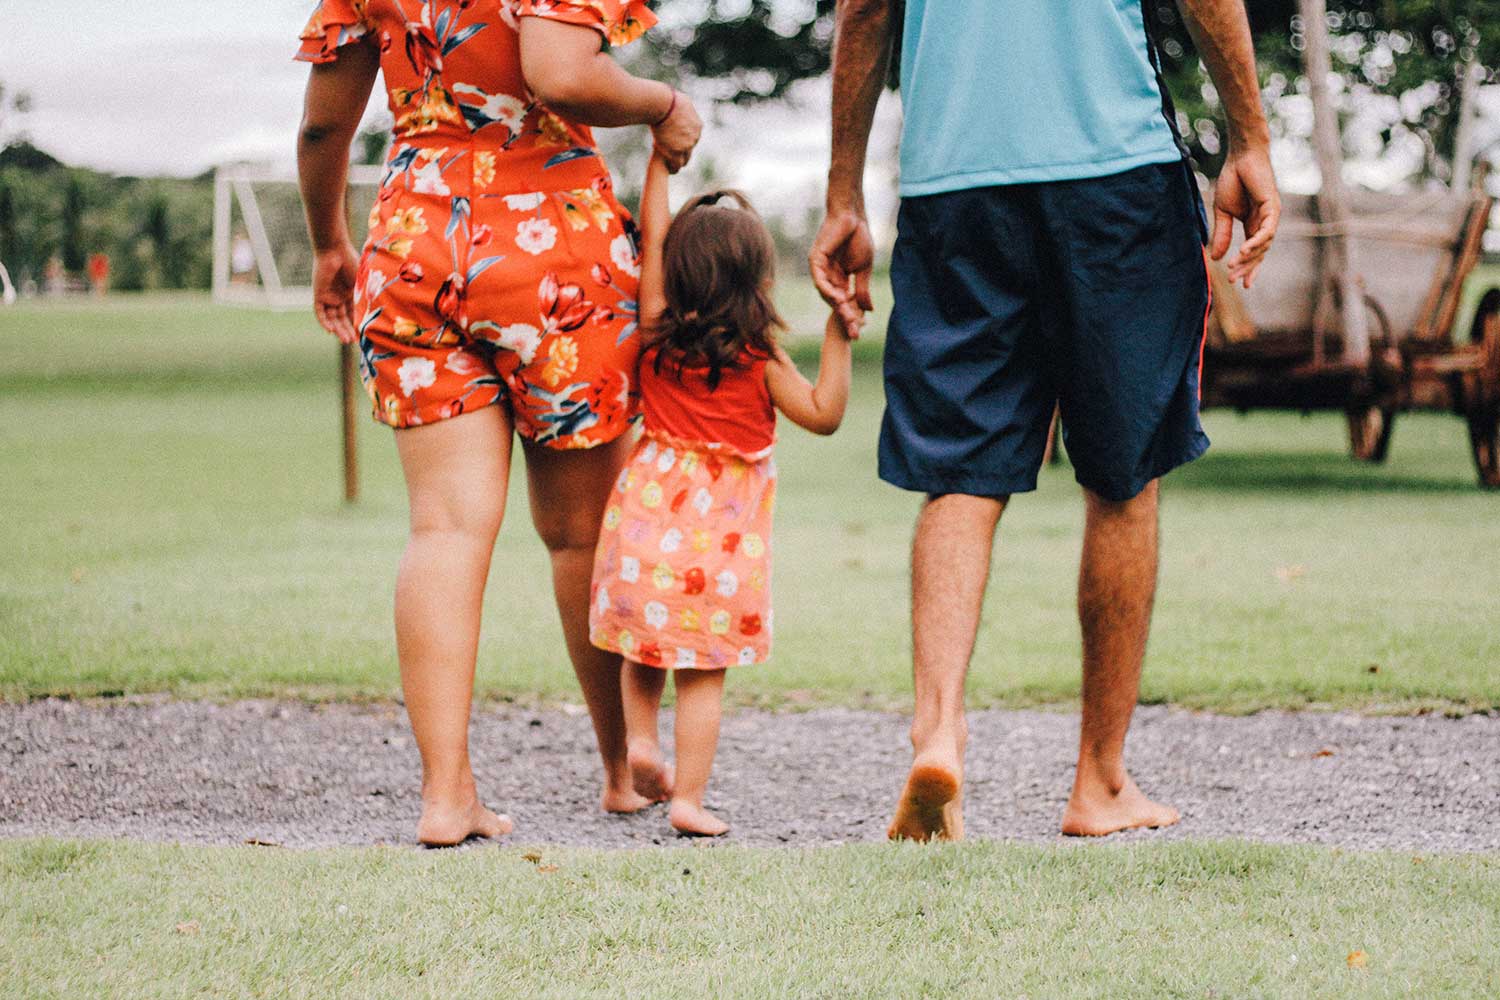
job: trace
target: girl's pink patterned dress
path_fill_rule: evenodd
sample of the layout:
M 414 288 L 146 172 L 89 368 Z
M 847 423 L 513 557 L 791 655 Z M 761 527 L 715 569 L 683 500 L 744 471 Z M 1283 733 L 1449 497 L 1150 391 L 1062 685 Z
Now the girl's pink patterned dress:
M 744 367 L 725 372 L 720 386 L 708 391 L 702 372 L 688 371 L 681 383 L 667 365 L 657 374 L 648 355 L 643 361 L 640 378 L 646 413 L 644 434 L 621 473 L 606 510 L 594 568 L 590 622 L 592 644 L 644 664 L 670 669 L 713 669 L 764 662 L 771 645 L 771 531 L 776 482 L 773 452 L 774 414 L 765 384 L 765 359 L 746 358 Z M 672 432 L 688 427 L 699 430 L 695 437 Z

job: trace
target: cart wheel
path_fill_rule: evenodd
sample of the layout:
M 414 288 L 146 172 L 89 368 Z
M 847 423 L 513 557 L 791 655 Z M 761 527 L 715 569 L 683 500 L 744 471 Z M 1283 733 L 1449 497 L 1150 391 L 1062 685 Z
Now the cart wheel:
M 1383 463 L 1387 458 L 1395 421 L 1396 412 L 1394 408 L 1370 405 L 1348 409 L 1347 414 L 1351 455 L 1357 460 L 1374 463 Z
M 1471 331 L 1471 342 L 1479 346 L 1481 359 L 1477 376 L 1477 384 L 1469 402 L 1468 422 L 1473 453 L 1481 486 L 1490 489 L 1500 489 L 1500 288 L 1492 288 L 1484 294 L 1476 310 Z

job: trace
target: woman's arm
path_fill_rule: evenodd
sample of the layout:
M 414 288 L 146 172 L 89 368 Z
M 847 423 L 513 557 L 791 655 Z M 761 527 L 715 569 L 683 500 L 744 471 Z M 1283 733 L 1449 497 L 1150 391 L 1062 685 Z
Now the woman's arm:
M 313 277 L 315 313 L 321 326 L 347 344 L 355 341 L 352 297 L 358 263 L 347 225 L 345 202 L 350 145 L 362 117 L 379 68 L 379 52 L 372 40 L 345 46 L 335 61 L 313 66 L 306 91 L 304 111 L 298 138 L 297 154 L 299 181 L 315 256 Z
M 774 405 L 792 421 L 815 434 L 829 435 L 835 432 L 842 422 L 849 394 L 851 371 L 851 350 L 849 338 L 837 313 L 831 313 L 826 327 L 816 385 L 812 384 L 802 375 L 786 352 L 778 344 L 775 357 L 767 367 L 767 382 Z
M 535 16 L 521 17 L 519 32 L 522 73 L 532 94 L 547 106 L 584 125 L 610 127 L 643 124 L 651 125 L 656 146 L 660 149 L 672 173 L 686 164 L 702 130 L 701 122 L 689 99 L 666 84 L 627 74 L 602 48 L 602 36 L 590 28 Z
M 668 196 L 668 164 L 658 152 L 652 152 L 641 197 L 639 221 L 642 241 L 642 265 L 638 297 L 638 319 L 643 330 L 654 330 L 666 303 L 664 290 L 663 247 L 665 236 L 672 219 Z

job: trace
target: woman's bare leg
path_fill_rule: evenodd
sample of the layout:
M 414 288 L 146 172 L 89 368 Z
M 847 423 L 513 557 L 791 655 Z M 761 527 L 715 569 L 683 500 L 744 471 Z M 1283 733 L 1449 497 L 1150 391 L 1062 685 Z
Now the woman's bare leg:
M 676 696 L 675 742 L 677 762 L 677 775 L 668 818 L 674 828 L 685 834 L 705 836 L 718 836 L 728 831 L 729 825 L 703 807 L 703 797 L 713 764 L 719 738 L 725 670 L 682 669 L 674 672 Z
M 627 760 L 626 732 L 621 693 L 621 657 L 595 648 L 589 641 L 588 624 L 592 567 L 603 511 L 615 479 L 628 454 L 630 442 L 625 438 L 587 450 L 556 450 L 524 443 L 533 522 L 551 557 L 554 590 L 566 644 L 594 726 L 606 777 L 600 803 L 607 812 L 635 812 L 651 803 L 633 789 Z
M 483 595 L 495 539 L 503 516 L 509 471 L 512 432 L 509 418 L 499 406 L 492 406 L 431 425 L 394 432 L 410 500 L 410 533 L 397 578 L 395 610 L 398 655 L 406 707 L 423 764 L 422 810 L 417 839 L 429 845 L 453 845 L 472 835 L 498 837 L 512 830 L 511 820 L 487 810 L 478 799 L 468 753 L 468 728 Z
M 659 710 L 668 671 L 625 659 L 622 670 L 622 696 L 627 738 L 627 758 L 634 790 L 654 802 L 665 801 L 671 797 L 673 777 L 661 751 L 658 720 Z

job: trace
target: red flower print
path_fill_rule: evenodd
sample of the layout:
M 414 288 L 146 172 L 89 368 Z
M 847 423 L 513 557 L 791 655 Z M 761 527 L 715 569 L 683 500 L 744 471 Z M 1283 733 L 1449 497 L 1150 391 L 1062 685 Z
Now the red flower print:
M 596 177 L 591 184 L 591 187 L 596 194 L 603 195 L 607 194 L 611 188 L 611 177 L 607 172 Z
M 709 473 L 712 480 L 716 482 L 722 474 L 724 467 L 723 461 L 717 455 L 711 454 L 705 459 L 705 467 Z
M 612 322 L 615 317 L 613 310 L 606 306 L 597 306 L 593 317 L 593 321 L 596 325 L 603 326 L 607 325 Z
M 406 54 L 415 72 L 425 79 L 429 73 L 442 72 L 442 58 L 435 36 L 430 27 L 414 22 L 408 22 L 406 32 Z
M 687 570 L 684 574 L 684 590 L 686 594 L 691 595 L 701 594 L 706 588 L 706 577 L 704 571 L 698 567 L 694 567 Z
M 591 273 L 593 280 L 598 284 L 607 288 L 612 282 L 612 275 L 608 267 L 602 263 L 596 263 L 592 268 Z
M 560 284 L 555 273 L 548 272 L 538 286 L 540 308 L 547 332 L 570 332 L 578 329 L 586 322 L 595 307 L 584 295 L 582 288 L 576 284 Z
M 442 284 L 434 299 L 434 309 L 445 322 L 461 329 L 467 328 L 467 317 L 464 310 L 465 281 L 463 276 L 453 272 Z
M 377 196 L 379 201 L 387 201 L 395 197 L 397 193 L 397 189 L 391 185 L 380 189 Z
M 629 412 L 630 403 L 629 388 L 629 377 L 622 372 L 611 369 L 602 374 L 596 381 L 590 394 L 590 404 L 594 413 L 604 414 Z
M 737 532 L 730 532 L 725 535 L 723 540 L 722 547 L 723 551 L 730 554 L 734 553 L 740 544 L 741 538 L 741 534 Z
M 420 282 L 424 276 L 425 272 L 422 266 L 414 260 L 409 260 L 400 267 L 399 276 L 401 280 L 410 283 Z
M 490 243 L 493 238 L 493 230 L 489 225 L 481 224 L 475 228 L 471 237 L 471 244 L 476 247 L 484 246 Z
M 380 34 L 380 50 L 382 54 L 388 52 L 394 42 L 389 31 L 382 31 Z
M 760 614 L 746 614 L 741 617 L 740 626 L 740 632 L 744 635 L 749 636 L 753 636 L 759 633 L 762 628 L 762 620 Z
M 639 662 L 651 666 L 659 666 L 662 661 L 662 655 L 659 643 L 653 641 L 642 644 L 638 650 Z

